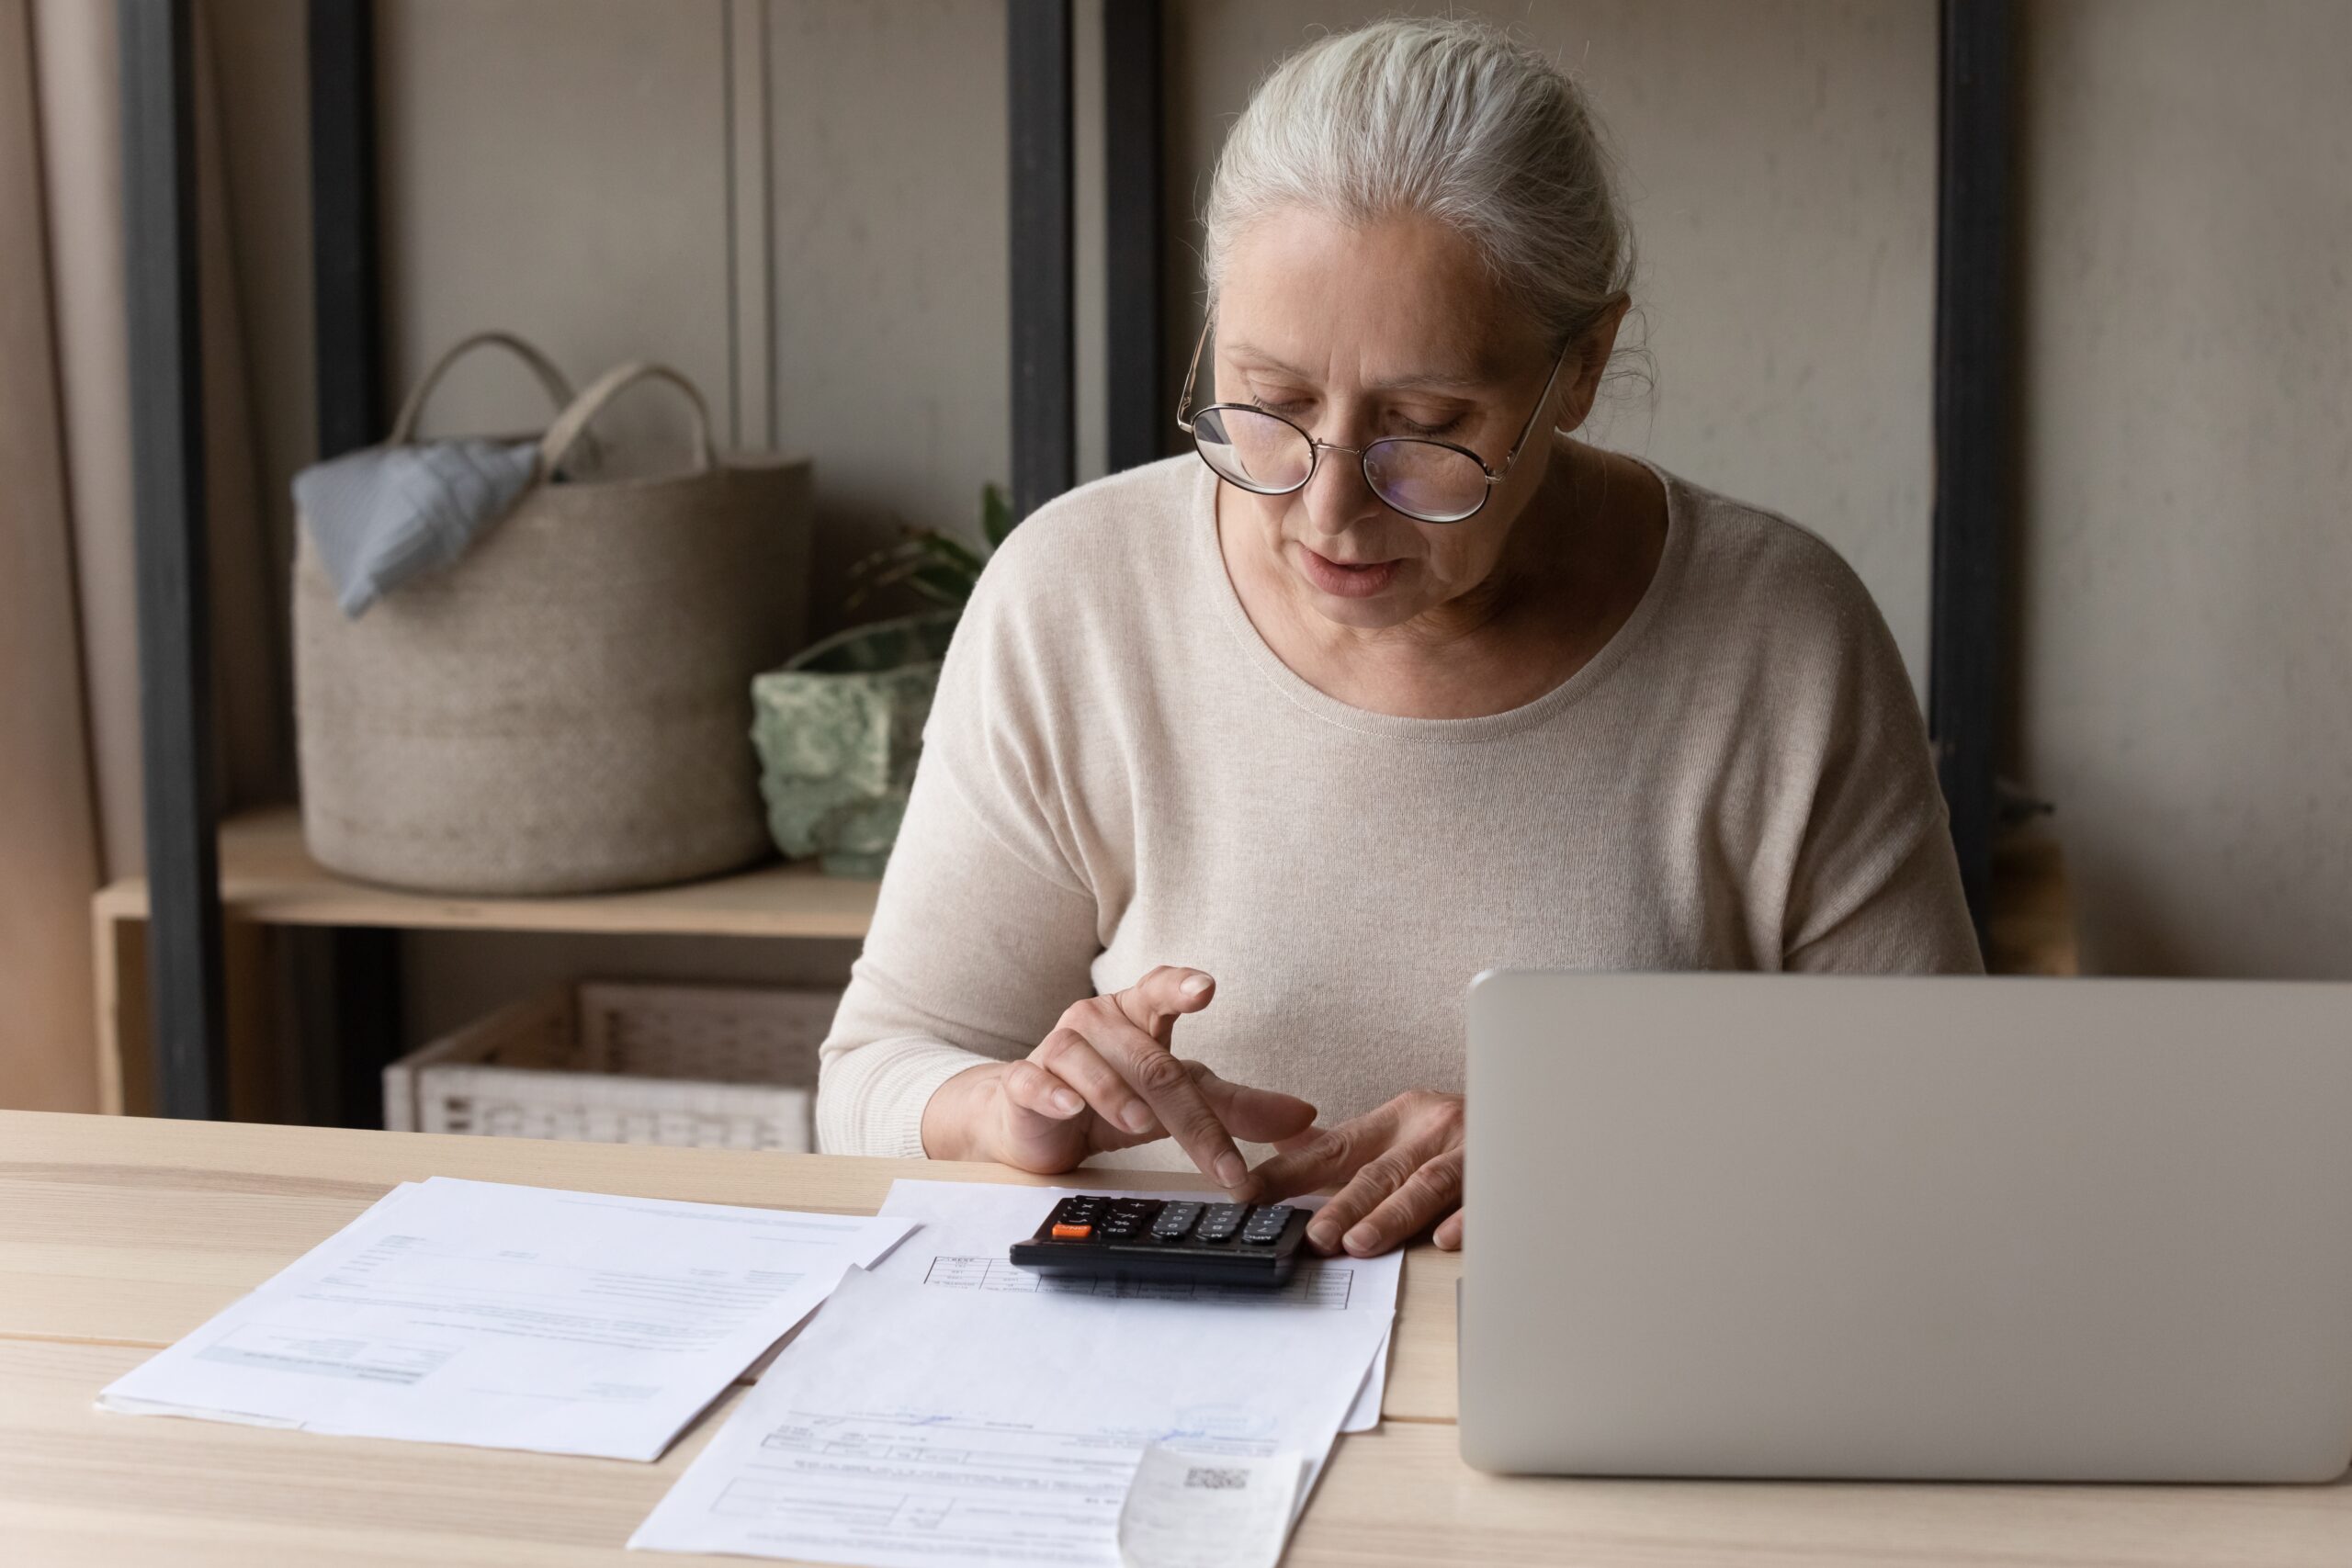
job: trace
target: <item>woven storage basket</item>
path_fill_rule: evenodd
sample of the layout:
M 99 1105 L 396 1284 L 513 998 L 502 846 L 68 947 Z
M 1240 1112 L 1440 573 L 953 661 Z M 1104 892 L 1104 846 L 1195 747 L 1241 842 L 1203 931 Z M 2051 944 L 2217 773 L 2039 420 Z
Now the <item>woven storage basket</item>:
M 386 1126 L 391 1130 L 701 1147 L 811 1152 L 817 1049 L 841 1000 L 839 990 L 587 984 L 516 1003 L 411 1054 L 384 1069 Z
M 362 879 L 432 892 L 476 895 L 579 894 L 713 875 L 770 854 L 751 744 L 750 681 L 790 654 L 803 639 L 810 545 L 809 465 L 754 457 L 720 462 L 711 451 L 701 399 L 683 378 L 659 367 L 629 365 L 613 370 L 568 404 L 540 443 L 539 478 L 455 565 L 397 588 L 356 620 L 344 616 L 306 526 L 298 531 L 293 631 L 302 812 L 307 845 L 320 864 Z M 693 404 L 701 468 L 668 477 L 604 482 L 551 482 L 605 401 L 635 380 L 664 379 Z M 390 437 L 408 440 L 420 401 L 452 357 L 481 342 L 519 351 L 560 397 L 563 380 L 537 351 L 500 334 L 461 343 L 418 385 Z

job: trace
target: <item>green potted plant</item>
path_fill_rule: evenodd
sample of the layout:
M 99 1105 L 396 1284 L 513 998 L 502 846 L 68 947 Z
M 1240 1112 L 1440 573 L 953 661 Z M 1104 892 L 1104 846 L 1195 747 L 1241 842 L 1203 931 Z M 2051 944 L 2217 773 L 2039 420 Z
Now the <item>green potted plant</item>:
M 878 876 L 899 831 L 945 649 L 957 619 L 987 560 L 1014 525 L 1007 499 L 995 485 L 982 488 L 982 546 L 934 528 L 909 529 L 905 538 L 855 564 L 846 607 L 855 609 L 879 590 L 902 583 L 937 608 L 859 626 L 823 639 L 753 682 L 753 740 L 762 762 L 762 791 L 773 839 L 788 857 L 818 856 L 826 874 Z

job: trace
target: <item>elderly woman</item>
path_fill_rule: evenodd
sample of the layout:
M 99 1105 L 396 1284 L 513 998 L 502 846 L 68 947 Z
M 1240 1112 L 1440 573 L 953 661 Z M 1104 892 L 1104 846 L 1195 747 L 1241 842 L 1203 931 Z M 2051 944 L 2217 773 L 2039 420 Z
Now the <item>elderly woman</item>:
M 1433 1225 L 1438 1246 L 1460 1245 L 1464 986 L 1487 966 L 1960 972 L 1979 966 L 1920 718 L 1896 650 L 1865 591 L 1832 548 L 1792 524 L 1579 440 L 1627 311 L 1631 243 L 1596 130 L 1576 86 L 1546 61 L 1476 23 L 1408 19 L 1317 41 L 1263 83 L 1223 148 L 1206 214 L 1211 321 L 1179 415 L 1198 450 L 1077 490 L 1027 520 L 989 564 L 949 651 L 916 783 L 864 953 L 823 1053 L 819 1134 L 831 1152 L 989 1160 L 1049 1173 L 1136 1146 L 1148 1163 L 1190 1162 L 1246 1201 L 1338 1188 L 1309 1230 L 1311 1245 L 1369 1256 Z

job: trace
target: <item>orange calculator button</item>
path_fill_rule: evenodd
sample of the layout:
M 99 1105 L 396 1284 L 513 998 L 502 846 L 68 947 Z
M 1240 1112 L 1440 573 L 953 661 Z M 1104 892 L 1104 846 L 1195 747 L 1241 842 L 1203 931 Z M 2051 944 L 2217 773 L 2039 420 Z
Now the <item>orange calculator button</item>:
M 1089 1224 L 1058 1223 L 1052 1227 L 1051 1235 L 1057 1239 L 1085 1239 L 1091 1235 L 1092 1227 Z

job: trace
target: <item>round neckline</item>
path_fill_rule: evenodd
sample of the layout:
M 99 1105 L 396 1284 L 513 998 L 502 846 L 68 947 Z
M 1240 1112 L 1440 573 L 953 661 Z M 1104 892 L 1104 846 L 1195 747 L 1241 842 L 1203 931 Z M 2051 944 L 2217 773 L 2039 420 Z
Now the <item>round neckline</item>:
M 1289 701 L 1313 716 L 1357 733 L 1441 744 L 1476 743 L 1518 734 L 1550 720 L 1603 682 L 1632 654 L 1668 600 L 1688 553 L 1690 528 L 1686 500 L 1675 477 L 1645 458 L 1633 457 L 1659 480 L 1667 500 L 1667 534 L 1657 565 L 1632 613 L 1603 647 L 1565 680 L 1528 702 L 1494 714 L 1458 718 L 1437 718 L 1385 714 L 1356 706 L 1323 692 L 1293 670 L 1267 643 L 1244 607 L 1223 558 L 1218 537 L 1216 502 L 1219 479 L 1204 463 L 1199 465 L 1190 505 L 1194 542 L 1209 576 L 1216 611 L 1249 661 Z

